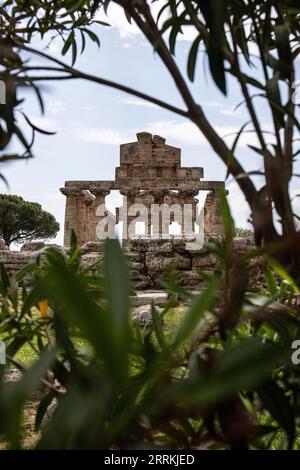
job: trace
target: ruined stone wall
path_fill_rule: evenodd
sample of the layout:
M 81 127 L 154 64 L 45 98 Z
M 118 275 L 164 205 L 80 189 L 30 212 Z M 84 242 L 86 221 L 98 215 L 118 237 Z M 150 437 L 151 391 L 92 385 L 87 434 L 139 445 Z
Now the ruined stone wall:
M 201 286 L 201 281 L 197 272 L 198 268 L 205 271 L 214 271 L 218 269 L 216 262 L 216 258 L 204 247 L 200 250 L 186 251 L 186 240 L 173 238 L 156 240 L 138 238 L 129 240 L 128 246 L 132 280 L 136 289 L 156 289 L 162 287 L 162 281 L 172 269 L 176 268 L 178 282 L 183 287 L 190 289 L 199 289 Z
M 198 269 L 208 272 L 216 272 L 219 270 L 215 256 L 209 252 L 205 246 L 199 250 L 187 251 L 185 240 L 172 237 L 171 238 L 155 240 L 139 238 L 131 239 L 125 249 L 125 252 L 128 258 L 133 287 L 137 290 L 156 290 L 162 288 L 162 282 L 166 277 L 167 273 L 174 267 L 177 272 L 177 279 L 180 285 L 190 290 L 197 290 L 201 288 L 201 280 L 197 272 Z M 9 273 L 12 274 L 29 263 L 34 262 L 38 254 L 42 252 L 48 245 L 40 244 L 28 243 L 23 251 L 11 251 L 7 249 L 0 249 L 0 262 L 4 263 Z M 89 242 L 81 248 L 82 257 L 81 266 L 85 268 L 91 267 L 95 273 L 99 268 L 102 257 L 102 252 L 103 242 Z M 238 257 L 247 251 L 253 244 L 253 240 L 245 238 L 238 238 L 234 240 L 234 251 Z
M 68 249 L 66 249 L 57 245 L 48 245 L 42 242 L 26 242 L 20 251 L 12 251 L 6 248 L 0 247 L 0 263 L 3 263 L 8 273 L 11 275 L 31 263 L 35 262 L 36 258 L 48 247 L 54 247 L 63 251 L 68 252 Z M 81 248 L 82 257 L 81 258 L 81 264 L 82 268 L 87 268 L 93 265 L 103 257 L 100 248 L 103 244 L 98 242 L 89 242 Z M 27 283 L 31 283 L 29 278 Z

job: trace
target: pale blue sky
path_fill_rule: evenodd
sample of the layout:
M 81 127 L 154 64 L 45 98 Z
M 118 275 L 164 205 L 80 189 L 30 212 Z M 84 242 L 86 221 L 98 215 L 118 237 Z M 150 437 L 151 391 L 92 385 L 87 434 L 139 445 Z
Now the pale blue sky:
M 26 102 L 24 110 L 36 125 L 58 133 L 53 136 L 37 135 L 34 151 L 35 158 L 27 162 L 16 162 L 5 165 L 2 170 L 10 184 L 10 192 L 41 203 L 43 208 L 53 213 L 62 226 L 56 241 L 62 243 L 65 197 L 58 192 L 66 180 L 112 179 L 119 160 L 119 145 L 124 142 L 135 141 L 135 133 L 146 130 L 166 137 L 168 143 L 182 148 L 182 163 L 186 166 L 204 166 L 204 179 L 223 180 L 226 173 L 224 166 L 197 129 L 188 120 L 121 92 L 87 82 L 69 81 L 43 84 L 43 92 L 46 104 L 45 118 L 40 115 L 38 103 L 34 95 L 26 93 Z M 135 27 L 128 24 L 117 7 L 112 7 L 109 19 L 113 27 L 95 29 L 101 40 L 101 49 L 94 44 L 89 44 L 83 56 L 79 57 L 76 66 L 85 71 L 128 85 L 178 106 L 183 106 L 174 85 L 159 59 Z M 223 136 L 236 131 L 249 119 L 243 106 L 234 111 L 235 105 L 242 100 L 236 83 L 229 83 L 229 94 L 226 99 L 212 83 L 208 69 L 203 73 L 203 58 L 201 53 L 198 58 L 197 77 L 192 89 L 215 127 Z M 229 201 L 238 226 L 247 226 L 248 208 L 236 185 L 229 180 L 227 186 L 230 191 Z M 238 151 L 238 156 L 247 169 L 258 169 L 261 163 L 247 147 L 247 143 L 255 144 L 255 136 L 248 134 L 242 138 Z M 188 30 L 178 43 L 176 54 L 178 63 L 184 71 L 191 38 Z M 270 120 L 260 100 L 258 107 L 260 120 L 265 129 L 269 128 Z M 55 40 L 47 50 L 58 58 L 61 45 Z M 293 185 L 294 193 L 299 186 L 297 180 Z M 37 42 L 36 46 L 42 48 L 46 45 Z M 64 60 L 71 61 L 67 55 Z M 234 138 L 228 137 L 228 143 Z M 37 59 L 30 62 L 37 64 Z

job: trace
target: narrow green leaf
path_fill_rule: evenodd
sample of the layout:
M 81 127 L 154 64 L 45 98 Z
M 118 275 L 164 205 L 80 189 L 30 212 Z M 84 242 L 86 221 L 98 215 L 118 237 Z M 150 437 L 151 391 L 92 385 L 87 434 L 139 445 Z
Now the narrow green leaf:
M 104 254 L 104 282 L 106 290 L 107 305 L 109 314 L 113 340 L 116 355 L 119 359 L 120 371 L 126 373 L 126 365 L 128 357 L 129 341 L 129 293 L 130 293 L 128 268 L 126 260 L 119 243 L 117 239 L 107 239 L 105 243 Z M 121 364 L 125 366 L 123 368 Z
M 77 55 L 77 45 L 75 37 L 75 34 L 73 34 L 72 41 L 72 65 L 73 67 L 76 61 Z
M 210 36 L 208 43 L 208 47 L 207 51 L 209 60 L 210 71 L 215 83 L 225 96 L 227 93 L 226 78 L 225 74 L 224 61 L 223 51 L 222 50 L 215 41 L 213 37 Z
M 258 388 L 257 392 L 265 408 L 269 411 L 272 416 L 279 424 L 283 428 L 287 435 L 288 439 L 288 446 L 290 450 L 293 445 L 295 438 L 295 428 L 294 415 L 293 410 L 289 402 L 287 397 L 284 392 L 277 384 L 274 380 L 270 379 Z
M 72 41 L 73 32 L 71 32 L 68 37 L 64 44 L 63 48 L 62 49 L 62 54 L 63 56 L 66 55 L 70 47 L 71 47 Z
M 295 293 L 300 294 L 300 290 L 293 279 L 292 278 L 286 271 L 284 267 L 274 259 L 272 258 L 268 258 L 268 261 L 271 266 L 287 283 L 293 290 Z
M 276 281 L 274 276 L 270 269 L 266 268 L 265 267 L 264 273 L 265 281 L 267 285 L 268 290 L 272 297 L 274 297 L 277 295 L 278 291 L 278 289 Z
M 290 33 L 290 29 L 288 23 L 283 23 L 285 24 L 276 25 L 274 29 L 275 31 L 275 35 L 278 54 L 279 59 L 285 64 L 284 70 L 287 72 L 285 77 L 289 78 L 291 70 L 292 60 L 292 56 L 289 37 Z
M 186 340 L 189 335 L 191 335 L 199 323 L 205 313 L 211 311 L 212 308 L 216 299 L 216 294 L 219 281 L 217 277 L 213 277 L 208 283 L 207 286 L 201 294 L 191 301 L 191 305 L 178 328 L 174 342 L 174 348 L 178 347 L 182 342 Z
M 52 135 L 56 134 L 56 131 L 47 131 L 40 128 L 31 122 L 29 118 L 22 112 L 21 112 L 24 117 L 26 121 L 36 132 L 47 135 Z
M 225 190 L 220 190 L 221 204 L 220 203 L 221 209 L 221 214 L 223 219 L 225 230 L 225 239 L 227 247 L 231 246 L 235 230 L 234 221 L 232 217 L 230 209 L 226 195 Z
M 2 263 L 0 263 L 0 288 L 2 295 L 6 295 L 8 291 L 10 285 L 10 281 L 9 276 L 6 269 L 4 264 Z
M 282 108 L 280 92 L 278 82 L 278 76 L 276 73 L 273 78 L 268 80 L 266 88 L 267 96 L 267 97 L 270 101 L 271 108 L 272 110 L 273 118 L 276 124 L 276 126 L 280 127 L 280 128 L 285 126 L 284 114 L 280 108 Z M 274 104 L 277 104 L 281 107 L 279 108 Z
M 188 76 L 191 81 L 194 81 L 195 71 L 195 67 L 196 65 L 198 48 L 201 40 L 201 36 L 199 35 L 194 41 L 189 53 L 188 60 L 188 64 L 187 68 Z
M 280 364 L 284 363 L 289 360 L 287 347 L 276 343 L 264 343 L 260 338 L 256 337 L 247 340 L 243 340 L 236 345 L 227 348 L 221 355 L 213 373 L 208 377 L 199 373 L 198 377 L 193 379 L 187 379 L 178 384 L 173 388 L 178 401 L 178 394 L 184 402 L 192 406 L 218 402 L 240 391 L 247 390 L 255 390 L 257 386 L 264 382 L 274 368 Z M 168 390 L 168 400 L 171 399 L 170 394 L 172 390 Z
M 97 35 L 92 31 L 88 29 L 84 28 L 83 27 L 83 31 L 87 32 L 86 33 L 90 38 L 90 39 L 98 45 L 99 48 L 100 46 L 100 41 Z

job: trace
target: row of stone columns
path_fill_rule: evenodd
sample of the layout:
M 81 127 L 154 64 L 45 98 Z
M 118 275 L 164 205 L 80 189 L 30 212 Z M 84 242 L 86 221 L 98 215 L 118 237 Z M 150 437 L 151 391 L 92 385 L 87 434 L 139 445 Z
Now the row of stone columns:
M 97 241 L 97 225 L 100 220 L 108 214 L 102 213 L 97 215 L 97 209 L 100 205 L 105 206 L 105 197 L 111 192 L 107 189 L 91 188 L 91 191 L 87 190 L 74 190 L 70 188 L 64 188 L 60 191 L 66 195 L 65 225 L 64 238 L 64 245 L 69 247 L 71 234 L 73 229 L 77 236 L 78 244 L 81 246 L 89 241 Z M 120 189 L 120 193 L 126 198 L 127 206 L 123 209 L 127 211 L 129 207 L 136 203 L 141 203 L 145 205 L 148 211 L 148 218 L 146 222 L 146 236 L 160 236 L 169 232 L 169 223 L 164 221 L 161 211 L 156 221 L 151 220 L 151 205 L 155 204 L 160 207 L 163 204 L 178 204 L 182 207 L 186 204 L 190 205 L 191 213 L 184 216 L 189 218 L 189 228 L 192 228 L 192 233 L 195 233 L 195 226 L 197 211 L 197 204 L 198 200 L 194 197 L 198 194 L 198 191 L 190 190 L 180 190 L 172 195 L 170 191 L 159 190 L 147 191 L 143 193 L 138 190 Z M 221 197 L 218 188 L 210 190 L 206 198 L 204 206 L 204 229 L 205 233 L 219 235 L 223 234 L 224 230 L 220 207 Z M 127 215 L 126 221 L 123 225 L 123 239 L 126 239 L 134 233 L 128 233 L 130 223 L 135 220 L 138 214 Z M 175 220 L 175 215 L 171 212 L 170 223 L 177 221 L 181 227 L 182 235 L 187 236 L 193 234 L 187 233 L 186 223 L 187 219 Z M 117 212 L 116 223 L 120 222 L 120 208 Z
M 177 221 L 182 228 L 182 234 L 187 236 L 186 226 L 188 221 L 189 228 L 194 234 L 197 211 L 197 204 L 198 200 L 194 197 L 198 194 L 198 191 L 184 190 L 177 193 L 172 193 L 166 190 L 151 190 L 143 192 L 136 190 L 120 190 L 121 194 L 126 197 L 127 208 L 136 204 L 143 204 L 147 210 L 147 217 L 145 235 L 146 237 L 168 235 L 170 223 Z M 178 206 L 181 210 L 180 218 L 177 217 L 173 210 L 170 214 L 170 220 L 165 219 L 162 210 L 158 210 L 164 205 L 171 206 L 173 205 Z M 129 235 L 129 226 L 140 214 L 137 213 L 126 216 L 126 223 L 123 227 L 123 238 L 127 239 Z M 155 220 L 152 220 L 152 207 L 157 208 L 157 216 Z M 187 214 L 187 209 L 185 205 L 190 205 L 190 214 Z M 125 198 L 123 204 L 125 207 Z

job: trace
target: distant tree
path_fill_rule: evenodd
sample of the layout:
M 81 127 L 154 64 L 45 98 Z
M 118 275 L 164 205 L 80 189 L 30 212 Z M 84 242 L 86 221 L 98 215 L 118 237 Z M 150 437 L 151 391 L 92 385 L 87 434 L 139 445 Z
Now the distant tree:
M 245 228 L 240 227 L 236 227 L 235 230 L 235 236 L 238 237 L 244 238 L 249 237 L 253 237 L 254 235 L 253 230 Z
M 0 235 L 4 240 L 5 244 L 9 247 L 12 242 L 21 242 L 25 240 L 45 238 L 54 238 L 59 229 L 59 225 L 53 215 L 43 210 L 39 203 L 25 201 L 22 197 L 14 195 L 0 195 Z

